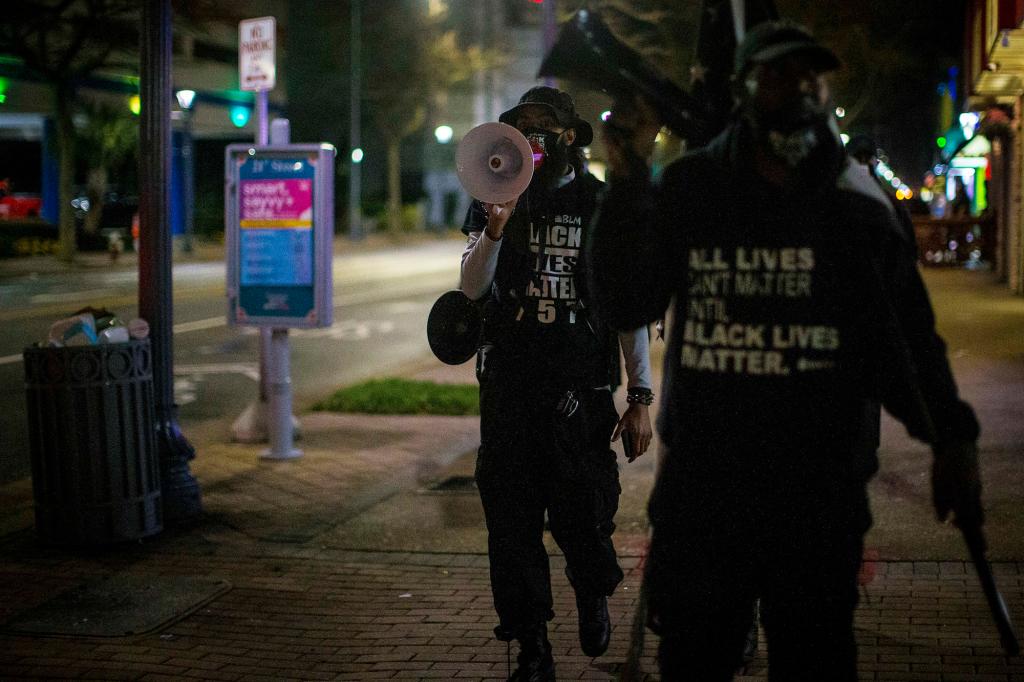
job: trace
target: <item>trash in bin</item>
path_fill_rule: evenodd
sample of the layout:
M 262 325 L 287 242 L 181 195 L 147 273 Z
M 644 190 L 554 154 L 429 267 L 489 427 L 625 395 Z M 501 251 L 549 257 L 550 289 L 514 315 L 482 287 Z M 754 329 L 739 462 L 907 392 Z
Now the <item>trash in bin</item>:
M 68 345 L 80 345 L 95 344 L 98 340 L 95 327 L 95 320 L 91 314 L 85 313 L 59 320 L 51 325 L 48 336 L 48 345 L 57 347 Z
M 159 467 L 156 447 L 151 348 L 148 338 L 133 338 L 131 331 L 148 330 L 143 320 L 134 320 L 127 325 L 105 310 L 85 309 L 54 324 L 46 341 L 23 351 L 33 488 L 37 536 L 46 543 L 70 546 L 96 546 L 146 537 L 162 531 L 162 518 Z
M 54 322 L 50 329 L 45 345 L 51 347 L 77 346 L 101 343 L 119 343 L 128 342 L 131 338 L 143 339 L 148 337 L 149 329 L 148 323 L 140 318 L 131 319 L 126 325 L 119 317 L 106 310 L 89 307 L 77 311 L 74 315 Z

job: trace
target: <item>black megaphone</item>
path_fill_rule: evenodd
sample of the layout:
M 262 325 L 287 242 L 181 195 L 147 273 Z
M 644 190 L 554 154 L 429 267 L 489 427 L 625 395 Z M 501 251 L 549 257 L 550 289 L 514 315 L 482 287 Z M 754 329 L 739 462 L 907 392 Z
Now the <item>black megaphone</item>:
M 650 102 L 666 126 L 679 136 L 689 140 L 703 137 L 707 123 L 699 113 L 702 109 L 693 97 L 670 80 L 657 72 L 641 55 L 616 38 L 597 13 L 586 9 L 578 11 L 561 29 L 556 41 L 542 63 L 538 75 L 571 79 L 586 87 L 605 92 L 615 98 L 629 97 L 633 94 L 640 94 Z

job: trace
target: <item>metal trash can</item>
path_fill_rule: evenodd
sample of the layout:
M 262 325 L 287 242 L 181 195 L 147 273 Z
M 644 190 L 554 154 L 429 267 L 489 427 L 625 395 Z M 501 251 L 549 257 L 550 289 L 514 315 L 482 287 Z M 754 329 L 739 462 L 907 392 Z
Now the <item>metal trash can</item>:
M 68 546 L 96 546 L 148 537 L 163 530 L 158 455 L 156 449 L 151 349 L 148 339 L 121 343 L 59 348 L 28 348 L 23 353 L 24 360 L 36 531 L 42 542 Z

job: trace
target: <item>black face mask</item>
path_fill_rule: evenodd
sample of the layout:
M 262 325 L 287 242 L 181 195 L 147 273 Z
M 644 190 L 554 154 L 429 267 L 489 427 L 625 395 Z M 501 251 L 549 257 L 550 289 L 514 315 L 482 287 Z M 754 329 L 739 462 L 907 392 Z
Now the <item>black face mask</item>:
M 816 148 L 824 144 L 833 145 L 832 138 L 838 139 L 838 129 L 833 136 L 830 127 L 835 127 L 828 107 L 807 97 L 795 101 L 789 106 L 774 112 L 763 112 L 754 107 L 752 97 L 744 103 L 744 114 L 760 141 L 770 153 L 791 168 L 796 168 L 806 159 L 813 155 Z
M 807 97 L 794 101 L 790 106 L 771 113 L 758 111 L 753 105 L 752 97 L 743 102 L 743 113 L 758 141 L 770 154 L 795 172 L 813 182 L 827 176 L 836 168 L 842 157 L 842 145 L 838 127 L 829 106 Z
M 534 172 L 534 182 L 538 182 L 544 187 L 553 188 L 564 175 L 569 161 L 568 145 L 565 140 L 564 133 L 555 133 L 539 128 L 528 128 L 523 131 L 533 150 Z

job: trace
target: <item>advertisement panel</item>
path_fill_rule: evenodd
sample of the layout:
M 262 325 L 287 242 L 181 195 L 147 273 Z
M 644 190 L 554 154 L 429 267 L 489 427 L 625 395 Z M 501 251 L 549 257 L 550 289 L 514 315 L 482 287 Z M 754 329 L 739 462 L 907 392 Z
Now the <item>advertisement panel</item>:
M 331 325 L 331 260 L 333 229 L 333 178 L 334 148 L 329 145 L 286 145 L 278 147 L 253 147 L 249 145 L 229 145 L 226 159 L 226 235 L 228 247 L 228 275 L 229 323 L 236 324 L 282 327 L 316 327 Z

